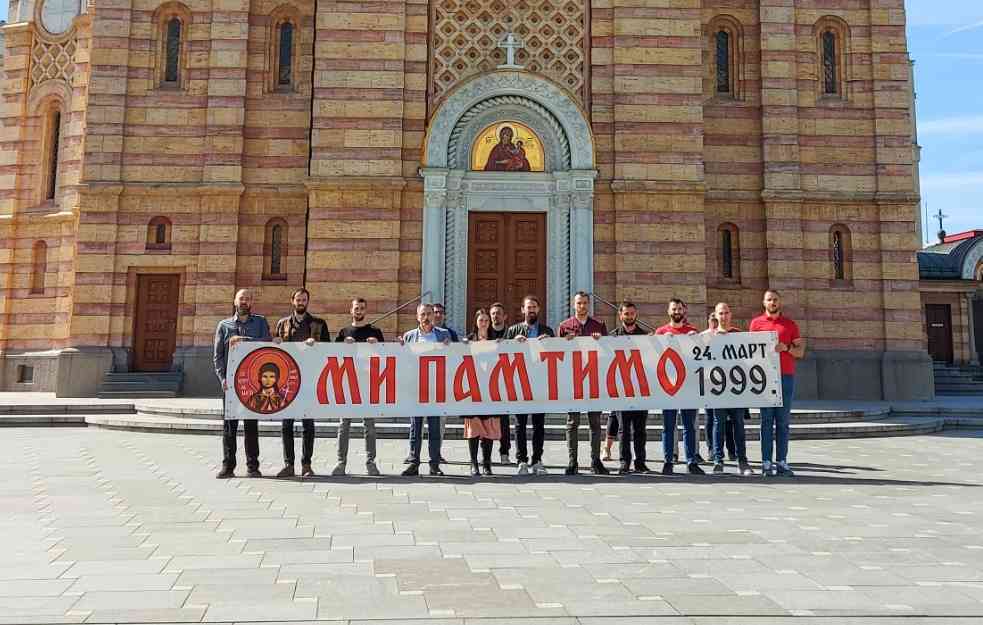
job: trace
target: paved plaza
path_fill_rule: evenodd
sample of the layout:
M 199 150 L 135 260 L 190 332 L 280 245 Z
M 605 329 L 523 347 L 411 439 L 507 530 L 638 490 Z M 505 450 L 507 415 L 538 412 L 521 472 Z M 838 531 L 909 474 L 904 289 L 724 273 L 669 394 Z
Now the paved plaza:
M 142 433 L 84 428 L 5 428 L 0 431 L 0 623 L 303 622 L 442 624 L 625 625 L 831 623 L 983 623 L 983 480 L 978 469 L 983 450 L 983 431 L 957 430 L 935 435 L 861 440 L 793 441 L 791 457 L 799 475 L 793 480 L 752 478 L 706 476 L 562 477 L 558 465 L 565 457 L 563 443 L 547 443 L 546 458 L 557 465 L 549 477 L 514 479 L 515 467 L 497 467 L 494 478 L 469 478 L 463 441 L 447 443 L 447 478 L 398 478 L 406 442 L 379 441 L 384 477 L 214 480 L 221 447 L 217 436 Z M 279 469 L 279 439 L 262 438 L 264 474 Z M 318 439 L 314 467 L 326 474 L 334 454 L 334 441 Z M 357 475 L 362 469 L 361 441 L 353 441 L 349 469 Z

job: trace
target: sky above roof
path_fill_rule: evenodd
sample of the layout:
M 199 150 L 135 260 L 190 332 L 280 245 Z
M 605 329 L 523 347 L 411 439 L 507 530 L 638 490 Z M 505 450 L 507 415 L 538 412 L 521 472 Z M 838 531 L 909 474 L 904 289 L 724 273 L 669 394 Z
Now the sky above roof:
M 983 227 L 983 93 L 983 3 L 979 0 L 906 0 L 910 53 L 915 62 L 919 143 L 923 146 L 921 166 L 923 206 L 923 214 L 936 214 L 940 209 L 945 216 L 944 227 L 950 233 Z M 939 220 L 930 217 L 924 224 L 923 239 L 927 242 L 934 242 Z M 0 21 L 7 18 L 7 0 L 0 0 Z

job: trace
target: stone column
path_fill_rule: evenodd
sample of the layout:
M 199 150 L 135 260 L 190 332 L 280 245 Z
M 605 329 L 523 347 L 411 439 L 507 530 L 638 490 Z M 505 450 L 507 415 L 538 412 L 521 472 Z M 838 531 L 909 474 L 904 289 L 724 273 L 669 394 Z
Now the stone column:
M 444 296 L 445 247 L 446 219 L 447 177 L 448 170 L 425 168 L 419 172 L 424 178 L 424 198 L 422 242 L 422 270 L 421 293 L 430 292 L 430 301 L 442 300 Z
M 968 362 L 971 366 L 976 366 L 980 364 L 979 355 L 976 348 L 976 333 L 974 313 L 974 307 L 975 293 L 965 293 L 964 295 L 967 312 L 967 333 L 969 357 Z

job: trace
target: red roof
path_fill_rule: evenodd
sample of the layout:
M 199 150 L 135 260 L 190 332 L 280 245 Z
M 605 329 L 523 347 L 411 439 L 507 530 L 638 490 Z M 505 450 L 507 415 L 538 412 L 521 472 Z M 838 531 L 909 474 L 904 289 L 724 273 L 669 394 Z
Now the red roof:
M 944 243 L 948 243 L 983 236 L 983 230 L 971 230 L 951 235 L 947 235 L 944 239 Z

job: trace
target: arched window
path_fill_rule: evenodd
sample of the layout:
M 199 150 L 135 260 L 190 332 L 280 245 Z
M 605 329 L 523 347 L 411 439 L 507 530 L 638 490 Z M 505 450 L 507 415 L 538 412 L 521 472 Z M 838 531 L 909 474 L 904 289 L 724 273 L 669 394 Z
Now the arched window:
M 716 55 L 716 89 L 717 93 L 729 94 L 732 90 L 730 64 L 731 66 L 731 38 L 729 33 L 725 30 L 718 30 L 715 37 Z
M 721 15 L 712 19 L 708 26 L 709 42 L 709 64 L 711 73 L 710 82 L 712 86 L 706 97 L 723 97 L 739 98 L 742 68 L 741 63 L 742 52 L 743 30 L 740 22 L 734 17 L 727 15 Z
M 297 8 L 287 3 L 276 8 L 270 13 L 269 22 L 268 73 L 266 88 L 272 92 L 294 92 L 299 77 L 297 72 L 300 16 Z
M 184 89 L 187 85 L 187 44 L 191 19 L 191 14 L 188 8 L 179 2 L 170 2 L 159 7 L 155 15 L 157 46 L 156 83 L 159 87 L 169 89 Z
M 290 22 L 283 22 L 279 27 L 278 64 L 277 81 L 278 87 L 289 87 L 292 85 L 293 65 L 293 47 L 294 25 Z
M 32 264 L 30 294 L 43 294 L 45 287 L 45 281 L 47 269 L 47 244 L 43 241 L 36 241 L 33 246 L 32 251 Z
M 839 87 L 838 74 L 837 36 L 832 30 L 826 30 L 822 36 L 822 62 L 823 72 L 822 76 L 823 88 L 823 93 L 827 95 L 837 95 L 840 91 Z
M 980 261 L 977 265 L 974 274 L 976 281 L 983 281 L 983 261 Z
M 815 34 L 818 86 L 818 93 L 821 98 L 843 99 L 847 98 L 847 83 L 849 51 L 849 26 L 840 18 L 833 16 L 826 16 L 819 19 L 815 26 Z
M 172 223 L 168 218 L 161 216 L 157 216 L 150 220 L 147 227 L 146 248 L 149 251 L 163 251 L 167 252 L 171 250 L 171 241 Z
M 264 280 L 287 280 L 285 261 L 287 254 L 287 237 L 288 227 L 286 222 L 280 218 L 269 219 L 266 225 L 264 248 Z
M 740 282 L 740 261 L 739 230 L 737 226 L 731 223 L 723 223 L 718 228 L 718 275 L 725 280 Z
M 61 134 L 62 120 L 61 109 L 57 106 L 52 106 L 45 117 L 41 160 L 43 167 L 41 179 L 43 195 L 42 200 L 47 201 L 53 201 L 57 200 L 59 169 L 59 153 L 61 145 Z
M 829 239 L 830 259 L 832 274 L 832 281 L 837 282 L 845 282 L 852 279 L 852 255 L 850 231 L 845 225 L 837 224 L 830 229 Z

